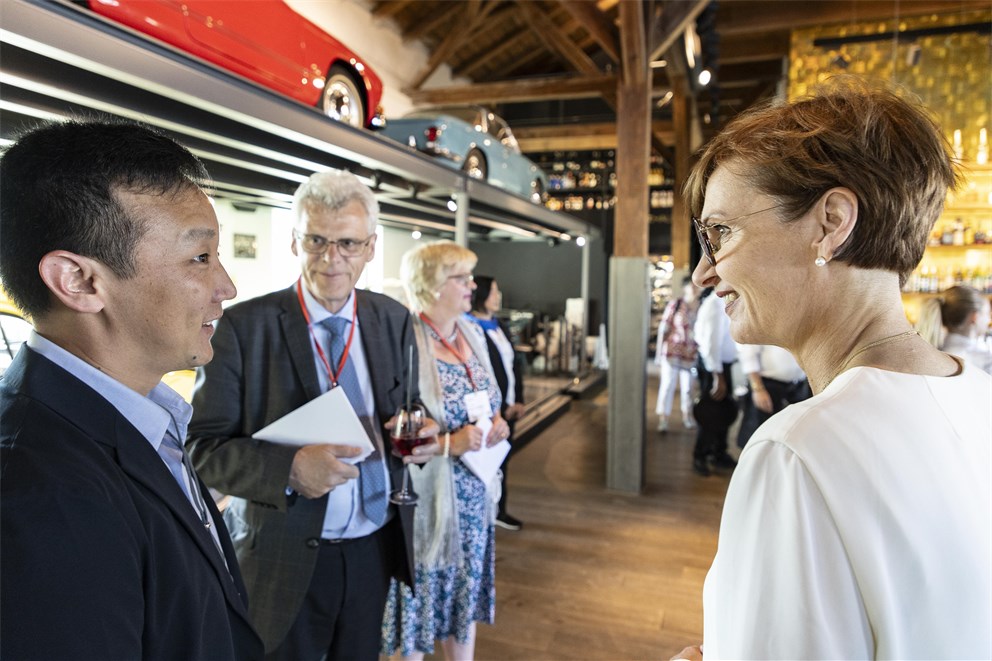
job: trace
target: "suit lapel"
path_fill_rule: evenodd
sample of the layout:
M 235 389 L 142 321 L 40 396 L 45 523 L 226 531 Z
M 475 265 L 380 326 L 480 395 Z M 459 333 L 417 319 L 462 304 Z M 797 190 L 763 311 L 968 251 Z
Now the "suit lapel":
M 308 401 L 320 396 L 321 391 L 313 355 L 313 339 L 299 305 L 295 285 L 285 291 L 281 299 L 282 311 L 279 320 L 291 363 L 302 385 Z
M 217 573 L 226 596 L 233 610 L 250 622 L 243 598 L 218 552 L 211 536 L 199 520 L 184 493 L 154 448 L 114 406 L 92 388 L 38 353 L 24 346 L 8 373 L 18 381 L 11 386 L 45 404 L 80 428 L 83 433 L 95 442 L 112 448 L 111 457 L 134 482 L 141 485 L 163 503 L 186 530 Z M 227 561 L 237 568 L 237 558 L 229 551 Z M 219 518 L 214 516 L 214 525 L 219 525 Z
M 190 536 L 216 573 L 231 607 L 247 618 L 244 608 L 243 596 L 239 592 L 227 565 L 221 557 L 210 533 L 203 525 L 185 494 L 162 460 L 145 438 L 140 435 L 123 417 L 119 417 L 117 427 L 117 440 L 118 460 L 121 467 L 133 480 L 155 494 L 166 506 Z M 237 567 L 237 559 L 227 552 L 226 562 L 233 567 Z M 215 527 L 220 525 L 219 519 L 211 510 L 212 523 Z M 210 493 L 200 480 L 200 488 L 208 499 Z M 226 528 L 216 528 L 222 533 L 219 537 L 226 536 Z

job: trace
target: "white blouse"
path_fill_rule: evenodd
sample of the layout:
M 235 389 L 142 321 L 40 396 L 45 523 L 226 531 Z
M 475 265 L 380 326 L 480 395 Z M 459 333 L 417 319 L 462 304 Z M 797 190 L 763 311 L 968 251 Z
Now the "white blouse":
M 718 550 L 704 586 L 704 650 L 706 659 L 837 659 L 992 658 L 992 377 L 968 365 L 959 376 L 945 378 L 917 376 L 858 366 L 841 375 L 821 394 L 785 409 L 759 428 L 746 447 L 730 484 L 722 518 Z

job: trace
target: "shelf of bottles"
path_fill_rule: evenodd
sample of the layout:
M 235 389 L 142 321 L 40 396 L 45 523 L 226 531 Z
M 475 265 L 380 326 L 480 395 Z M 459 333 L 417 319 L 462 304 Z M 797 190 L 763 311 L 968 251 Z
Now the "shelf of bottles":
M 615 170 L 615 152 L 610 150 L 587 152 L 557 152 L 535 159 L 548 175 L 549 182 L 546 206 L 553 210 L 571 211 L 610 210 L 615 206 L 617 177 Z M 659 164 L 653 162 L 649 174 L 649 208 L 652 219 L 669 216 L 673 201 L 672 180 Z
M 992 296 L 992 166 L 988 161 L 988 152 L 980 149 L 972 162 L 962 162 L 963 184 L 957 191 L 949 193 L 943 213 L 935 224 L 922 260 L 917 268 L 909 277 L 903 288 L 904 307 L 910 320 L 915 321 L 923 301 L 953 286 L 960 285 L 970 286 L 987 295 Z

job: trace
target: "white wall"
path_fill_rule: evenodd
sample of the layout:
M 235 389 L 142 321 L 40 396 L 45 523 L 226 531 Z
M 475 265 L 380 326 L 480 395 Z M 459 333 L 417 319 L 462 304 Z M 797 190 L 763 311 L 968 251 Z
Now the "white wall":
M 220 258 L 238 289 L 238 295 L 228 305 L 290 286 L 300 276 L 300 263 L 291 251 L 292 213 L 286 210 L 260 208 L 253 212 L 239 211 L 225 200 L 214 201 L 220 225 Z M 402 286 L 399 278 L 401 257 L 421 241 L 432 241 L 438 238 L 427 234 L 420 240 L 414 239 L 410 231 L 379 226 L 377 230 L 376 251 L 373 259 L 366 267 L 357 287 L 385 293 L 401 300 Z M 255 258 L 235 257 L 235 234 L 254 236 Z
M 232 303 L 288 286 L 299 276 L 299 267 L 290 249 L 292 221 L 289 211 L 261 208 L 253 212 L 238 211 L 225 200 L 215 200 L 214 204 L 220 226 L 220 258 L 238 289 L 238 296 Z M 235 257 L 235 234 L 255 237 L 255 258 Z

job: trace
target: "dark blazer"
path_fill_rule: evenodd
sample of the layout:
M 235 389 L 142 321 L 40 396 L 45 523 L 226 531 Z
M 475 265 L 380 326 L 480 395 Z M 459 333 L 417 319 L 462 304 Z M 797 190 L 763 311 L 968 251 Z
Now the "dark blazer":
M 250 624 L 245 601 L 246 591 L 220 515 L 209 498 L 208 505 L 221 539 L 230 572 L 179 485 L 149 442 L 100 394 L 40 354 L 24 346 L 0 382 L 0 635 L 3 659 L 203 659 L 261 659 L 262 643 Z
M 498 348 L 487 332 L 483 328 L 494 376 L 497 382 L 503 401 L 501 408 L 501 414 L 505 414 L 508 405 L 506 401 L 509 380 Z M 514 394 L 516 403 L 523 403 L 524 388 L 522 374 L 516 352 L 513 363 L 513 372 L 515 380 Z M 510 335 L 509 330 L 502 321 L 498 321 L 499 326 L 505 336 L 509 341 Z
M 209 486 L 236 497 L 225 514 L 248 587 L 253 618 L 269 651 L 282 641 L 300 609 L 316 563 L 327 497 L 312 500 L 285 494 L 295 448 L 252 439 L 250 435 L 321 394 L 308 327 L 299 306 L 295 286 L 229 307 L 219 321 L 213 339 L 214 359 L 199 370 L 193 399 L 194 409 L 187 443 L 198 471 Z M 411 316 L 406 308 L 386 296 L 357 290 L 358 317 L 364 351 L 368 361 L 376 411 L 380 423 L 385 423 L 404 399 L 407 380 L 408 347 L 414 344 Z M 390 574 L 412 584 L 413 568 L 412 537 L 412 507 L 400 508 L 403 539 L 393 541 L 397 565 L 387 568 Z M 386 448 L 393 486 L 398 485 L 404 465 Z M 416 389 L 416 372 L 411 380 Z

